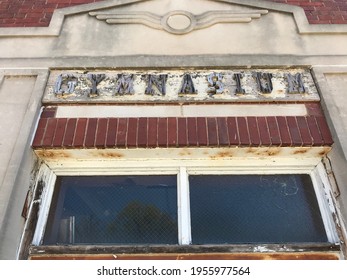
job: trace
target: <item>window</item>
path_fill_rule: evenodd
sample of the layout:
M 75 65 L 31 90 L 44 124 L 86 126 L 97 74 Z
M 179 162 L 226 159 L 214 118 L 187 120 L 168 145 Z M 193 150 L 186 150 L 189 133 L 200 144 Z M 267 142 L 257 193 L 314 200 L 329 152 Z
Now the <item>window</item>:
M 307 242 L 328 242 L 311 180 L 309 175 L 299 175 L 216 175 L 212 176 L 208 175 L 191 176 L 189 179 L 190 187 L 192 244 L 252 243 L 284 243 Z
M 165 174 L 154 175 L 153 171 L 146 175 L 133 174 L 101 176 L 58 176 L 51 197 L 50 207 L 47 208 L 46 222 L 42 217 L 43 230 L 37 230 L 36 243 L 45 245 L 68 244 L 111 244 L 115 245 L 148 244 L 194 245 L 215 244 L 328 243 L 336 240 L 330 216 L 325 214 L 326 206 L 312 175 L 300 173 L 290 174 L 244 174 L 240 175 L 235 172 L 209 171 L 208 167 L 202 172 L 193 168 L 180 167 L 178 172 L 169 171 Z
M 163 244 L 177 244 L 178 239 L 177 222 L 177 181 L 175 176 L 110 176 L 84 177 L 60 177 L 57 181 L 43 244 Z

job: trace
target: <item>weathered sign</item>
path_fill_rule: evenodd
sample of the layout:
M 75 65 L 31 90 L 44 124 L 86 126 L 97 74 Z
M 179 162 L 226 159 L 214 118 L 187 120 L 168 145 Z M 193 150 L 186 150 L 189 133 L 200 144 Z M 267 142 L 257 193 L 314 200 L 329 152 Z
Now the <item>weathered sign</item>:
M 319 96 L 309 69 L 290 69 L 286 70 L 276 69 L 248 69 L 246 70 L 204 70 L 180 71 L 176 70 L 160 71 L 131 71 L 127 70 L 87 71 L 52 71 L 47 86 L 43 102 L 48 103 L 72 103 L 81 102 L 96 103 L 101 102 L 105 103 L 122 102 L 150 102 L 159 101 L 163 102 L 206 101 L 312 101 L 319 100 Z

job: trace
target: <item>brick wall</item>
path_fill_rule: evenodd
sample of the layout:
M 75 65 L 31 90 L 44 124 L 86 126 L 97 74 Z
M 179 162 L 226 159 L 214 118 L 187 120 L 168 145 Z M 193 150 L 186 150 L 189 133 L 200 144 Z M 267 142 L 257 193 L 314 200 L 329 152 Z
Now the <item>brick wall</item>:
M 98 2 L 104 0 L 0 0 L 0 27 L 41 27 L 48 26 L 54 10 L 60 8 L 89 3 Z M 347 24 L 347 0 L 266 0 L 270 1 L 300 6 L 304 8 L 308 19 L 311 24 Z
M 123 148 L 188 147 L 259 147 L 263 146 L 280 147 L 297 147 L 330 146 L 333 142 L 328 126 L 318 103 L 306 103 L 308 116 L 300 116 L 236 117 L 218 117 L 142 118 L 55 118 L 56 107 L 45 108 L 42 113 L 32 145 L 34 149 L 82 148 L 86 149 L 97 148 Z

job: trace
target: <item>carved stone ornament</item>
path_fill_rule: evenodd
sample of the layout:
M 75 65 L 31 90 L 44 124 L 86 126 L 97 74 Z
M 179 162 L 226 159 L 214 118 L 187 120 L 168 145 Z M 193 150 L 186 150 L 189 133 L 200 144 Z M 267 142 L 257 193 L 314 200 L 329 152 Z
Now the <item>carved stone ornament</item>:
M 197 15 L 195 15 L 187 11 L 179 10 L 175 10 L 162 16 L 149 12 L 106 12 L 102 11 L 90 12 L 89 15 L 95 17 L 99 20 L 105 21 L 109 24 L 142 24 L 155 29 L 164 30 L 172 34 L 183 35 L 195 30 L 206 28 L 213 25 L 221 23 L 247 23 L 259 18 L 263 15 L 267 14 L 269 10 L 252 10 L 248 12 L 224 11 L 210 11 Z

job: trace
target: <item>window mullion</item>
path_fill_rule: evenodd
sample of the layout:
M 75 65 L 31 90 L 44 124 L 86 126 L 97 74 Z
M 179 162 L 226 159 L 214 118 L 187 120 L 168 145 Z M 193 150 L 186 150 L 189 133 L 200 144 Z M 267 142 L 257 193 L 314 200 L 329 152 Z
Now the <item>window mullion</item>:
M 185 167 L 180 167 L 180 171 L 178 177 L 178 217 L 179 239 L 179 245 L 187 245 L 191 244 L 191 237 L 190 214 L 190 207 L 189 188 L 189 184 L 187 170 Z

